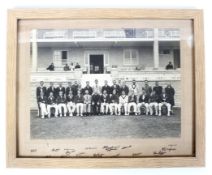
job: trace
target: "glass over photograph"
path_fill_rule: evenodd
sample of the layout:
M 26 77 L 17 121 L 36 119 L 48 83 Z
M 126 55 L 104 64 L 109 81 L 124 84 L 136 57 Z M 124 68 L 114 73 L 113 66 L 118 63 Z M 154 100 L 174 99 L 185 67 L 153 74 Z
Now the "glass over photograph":
M 108 20 L 86 20 L 24 20 L 19 23 L 19 51 L 20 65 L 26 64 L 25 68 L 19 70 L 21 74 L 19 102 L 20 106 L 19 115 L 19 155 L 24 156 L 53 157 L 126 157 L 191 155 L 194 153 L 193 142 L 193 118 L 191 106 L 185 104 L 192 104 L 192 92 L 193 74 L 192 70 L 193 48 L 193 33 L 191 20 L 144 20 L 139 19 L 127 20 L 112 19 Z

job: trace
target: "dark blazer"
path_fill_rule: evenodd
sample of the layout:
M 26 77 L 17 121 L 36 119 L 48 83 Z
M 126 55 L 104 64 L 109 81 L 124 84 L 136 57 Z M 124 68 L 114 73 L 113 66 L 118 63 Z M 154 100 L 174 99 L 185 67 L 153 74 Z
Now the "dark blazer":
M 106 87 L 105 84 L 102 88 L 102 94 L 105 89 L 107 93 L 107 94 L 111 94 L 112 93 L 111 88 L 111 87 L 107 85 Z
M 120 87 L 120 95 L 123 90 L 127 96 L 129 93 L 129 87 L 127 86 L 122 87 L 124 86 Z
M 68 87 L 70 86 L 66 87 L 65 91 L 66 97 L 72 89 L 72 87 Z
M 109 95 L 103 96 L 105 95 L 101 95 L 100 99 L 101 103 L 109 103 L 110 97 L 109 99 Z
M 102 97 L 98 94 L 94 94 L 93 96 L 92 94 L 92 100 L 91 98 L 92 103 L 97 104 L 99 102 L 100 104 L 100 97 Z
M 139 98 L 138 102 L 140 103 L 145 102 L 143 103 L 148 103 L 149 101 L 149 95 L 146 95 L 145 93 L 144 97 L 143 99 L 143 95 L 140 95 Z
M 48 97 L 47 102 L 47 104 L 51 105 L 56 103 L 56 99 L 53 95 L 52 99 L 51 97 Z
M 129 104 L 131 102 L 135 102 L 136 103 L 137 102 L 137 98 L 135 94 L 133 97 L 131 94 L 128 99 Z
M 166 93 L 169 99 L 170 104 L 173 106 L 175 105 L 174 94 L 175 96 L 175 91 L 173 87 L 166 87 L 165 89 L 165 93 Z
M 60 96 L 57 97 L 57 104 L 64 103 L 66 103 L 66 99 L 64 95 L 62 97 Z
M 111 92 L 113 92 L 114 88 L 116 90 L 116 94 L 119 95 L 121 94 L 120 90 L 120 86 L 116 84 L 117 85 L 112 85 L 111 88 Z
M 38 98 L 41 94 L 41 91 L 43 91 L 43 95 L 46 96 L 47 94 L 47 88 L 45 86 L 41 87 L 40 86 L 36 88 L 36 94 L 37 100 Z
M 149 95 L 150 95 L 152 91 L 152 87 L 148 85 L 145 85 L 143 88 L 146 94 Z
M 72 96 L 68 95 L 67 96 L 66 98 L 67 102 L 74 102 L 75 98 L 72 94 Z
M 155 90 L 156 95 L 160 96 L 162 93 L 162 86 L 155 86 L 153 89 L 154 92 Z
M 152 94 L 149 98 L 149 102 L 152 103 L 150 102 L 155 102 L 159 103 L 160 101 L 157 95 L 155 93 L 153 96 Z
M 119 103 L 119 99 L 118 95 L 116 95 L 112 94 L 109 99 L 109 103 Z
M 93 90 L 91 86 L 84 86 L 86 87 L 82 89 L 83 96 L 84 94 L 85 96 L 85 91 L 88 90 L 90 96 L 91 94 L 92 96 Z
M 168 64 L 167 66 L 166 64 L 166 70 L 169 70 L 174 68 L 172 64 Z
M 57 89 L 54 87 L 50 87 L 52 86 L 48 87 L 47 92 L 47 96 L 49 96 L 52 91 L 53 94 L 55 98 L 57 95 Z
M 50 71 L 54 71 L 55 68 L 54 65 L 49 65 L 46 69 Z
M 168 96 L 164 93 L 163 95 L 162 93 L 159 97 L 160 104 L 162 102 L 164 102 L 170 103 Z
M 80 96 L 78 95 L 75 96 L 74 101 L 76 103 L 84 103 L 84 98 L 82 94 Z
M 46 96 L 41 97 L 40 95 L 38 98 L 38 102 L 41 103 L 46 103 L 47 101 L 47 100 Z
M 57 96 L 59 96 L 59 92 L 62 91 L 64 96 L 65 94 L 66 90 L 65 92 L 65 87 L 57 87 L 56 91 L 57 93 L 56 92 Z
M 73 86 L 72 84 L 72 88 L 73 94 L 75 97 L 77 94 L 78 88 L 79 86 L 74 84 Z

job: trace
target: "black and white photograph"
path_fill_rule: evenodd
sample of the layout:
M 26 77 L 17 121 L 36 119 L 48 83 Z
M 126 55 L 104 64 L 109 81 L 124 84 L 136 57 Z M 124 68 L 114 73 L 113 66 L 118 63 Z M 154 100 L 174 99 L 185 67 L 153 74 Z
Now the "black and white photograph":
M 96 29 L 69 29 L 59 30 L 49 29 L 31 30 L 31 90 L 32 94 L 31 99 L 31 138 L 42 139 L 73 138 L 95 137 L 114 138 L 122 138 L 126 137 L 135 138 L 156 138 L 179 137 L 181 132 L 181 127 L 180 72 L 180 30 L 177 28 L 125 28 L 109 29 L 100 28 Z

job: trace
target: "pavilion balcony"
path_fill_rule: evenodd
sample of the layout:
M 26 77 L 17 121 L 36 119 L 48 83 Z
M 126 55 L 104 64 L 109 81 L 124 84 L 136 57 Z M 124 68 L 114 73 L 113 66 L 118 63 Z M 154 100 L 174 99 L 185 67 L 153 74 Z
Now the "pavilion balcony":
M 155 29 L 148 28 L 144 29 L 134 29 L 128 28 L 126 29 L 81 29 L 77 30 L 69 29 L 62 30 L 40 29 L 36 31 L 36 40 L 40 42 L 51 41 L 69 41 L 92 40 L 114 40 L 118 39 L 123 40 L 137 39 L 144 40 L 154 40 L 156 36 L 159 40 L 165 40 L 163 39 L 170 40 L 175 40 L 180 38 L 180 33 L 179 29 L 158 29 L 157 35 L 155 32 Z

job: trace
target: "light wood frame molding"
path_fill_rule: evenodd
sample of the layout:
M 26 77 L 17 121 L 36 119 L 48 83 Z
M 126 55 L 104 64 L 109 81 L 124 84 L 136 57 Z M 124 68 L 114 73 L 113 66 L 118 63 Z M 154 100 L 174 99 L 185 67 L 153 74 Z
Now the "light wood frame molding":
M 198 166 L 204 166 L 205 162 L 205 98 L 204 51 L 203 28 L 203 14 L 202 10 L 187 9 L 183 10 L 169 9 L 165 10 L 157 9 L 12 9 L 8 11 L 8 28 L 7 32 L 8 36 L 7 45 L 7 120 L 7 167 L 44 167 L 48 168 L 53 167 L 68 168 L 72 167 L 77 168 L 96 168 L 125 167 L 123 168 L 132 167 L 165 167 Z M 18 22 L 23 19 L 29 19 L 31 20 L 36 19 L 180 19 L 184 19 L 193 20 L 194 40 L 194 51 L 193 66 L 194 82 L 193 86 L 194 90 L 193 97 L 194 95 L 194 101 L 192 105 L 194 106 L 194 120 L 193 124 L 195 129 L 194 134 L 194 141 L 195 155 L 191 157 L 154 157 L 132 158 L 43 158 L 19 157 L 17 151 L 18 144 L 17 143 L 17 131 L 18 133 L 17 124 L 17 95 L 18 91 L 17 80 L 18 59 L 17 61 L 18 49 Z

